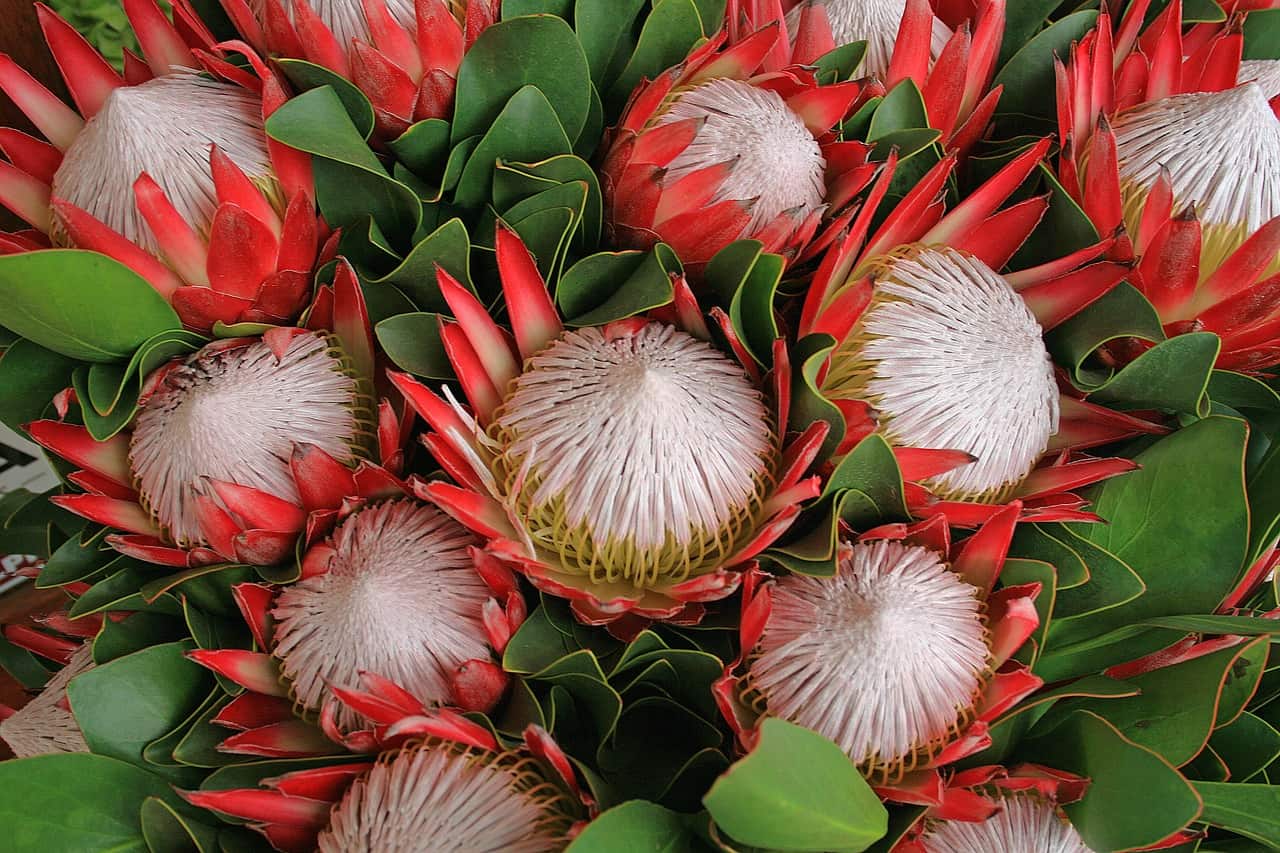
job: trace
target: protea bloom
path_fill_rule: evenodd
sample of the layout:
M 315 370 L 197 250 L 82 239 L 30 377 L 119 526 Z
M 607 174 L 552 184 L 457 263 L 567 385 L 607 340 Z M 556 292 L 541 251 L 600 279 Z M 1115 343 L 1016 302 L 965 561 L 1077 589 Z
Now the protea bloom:
M 5 638 L 44 656 L 52 655 L 63 667 L 52 676 L 40 693 L 18 710 L 0 705 L 0 736 L 16 757 L 23 758 L 42 754 L 90 751 L 85 738 L 68 705 L 66 690 L 70 680 L 93 667 L 92 643 L 81 640 L 74 642 L 39 634 L 34 643 L 24 641 L 25 637 L 15 636 L 14 626 L 5 630 Z M 30 629 L 17 629 L 31 635 Z
M 91 520 L 126 532 L 106 537 L 115 549 L 143 560 L 170 566 L 197 566 L 229 561 L 269 566 L 290 554 L 299 535 L 334 515 L 345 496 L 375 496 L 397 481 L 384 469 L 365 461 L 376 445 L 383 461 L 398 459 L 400 437 L 395 414 L 384 404 L 375 429 L 368 376 L 373 361 L 371 334 L 354 272 L 340 265 L 333 296 L 326 287 L 311 319 L 318 321 L 326 305 L 333 304 L 332 333 L 274 326 L 261 337 L 218 340 L 185 358 L 177 358 L 146 377 L 139 411 L 127 430 L 97 442 L 84 427 L 55 420 L 36 421 L 26 428 L 35 442 L 81 468 L 69 478 L 86 492 L 53 497 L 53 503 Z
M 1114 36 L 1110 14 L 1100 14 L 1098 26 L 1073 51 L 1069 65 L 1058 65 L 1058 111 L 1063 150 L 1058 166 L 1063 185 L 1074 195 L 1101 234 L 1110 234 L 1122 225 L 1126 232 L 1117 249 L 1138 260 L 1129 280 L 1145 294 L 1157 310 L 1168 334 L 1205 330 L 1222 337 L 1219 367 L 1251 371 L 1280 361 L 1280 199 L 1280 124 L 1257 82 L 1239 84 L 1242 37 L 1238 26 L 1195 28 L 1183 38 L 1180 2 L 1173 2 L 1143 33 L 1141 29 L 1148 2 L 1132 4 Z
M 486 28 L 498 19 L 501 0 L 220 0 L 239 31 L 261 53 L 311 61 L 352 80 L 373 104 L 380 135 L 393 139 L 418 120 L 451 117 L 457 74 L 464 52 Z
M 868 91 L 859 81 L 819 87 L 811 70 L 795 65 L 765 74 L 758 73 L 770 52 L 782 42 L 781 22 L 775 22 L 728 48 L 724 31 L 697 49 L 683 63 L 638 86 L 619 124 L 610 134 L 601 175 L 607 223 L 615 243 L 626 248 L 647 248 L 660 241 L 671 245 L 691 272 L 702 268 L 716 252 L 737 239 L 750 238 L 762 241 L 767 251 L 795 259 L 803 254 L 827 213 L 844 207 L 865 184 L 869 147 L 859 142 L 837 142 L 832 129 Z
M 790 64 L 810 64 L 840 44 L 865 39 L 868 47 L 862 70 L 878 79 L 890 90 L 908 78 L 914 82 L 924 97 L 930 127 L 940 131 L 945 148 L 963 153 L 982 137 L 993 115 L 1003 88 L 990 89 L 1005 25 L 1005 0 L 983 0 L 968 20 L 953 33 L 933 12 L 929 0 L 801 0 L 779 21 L 783 5 L 776 0 L 729 0 L 728 27 L 731 44 L 766 25 L 780 21 L 791 40 L 778 43 L 764 61 L 763 70 L 771 72 Z
M 212 721 L 240 731 L 222 743 L 223 751 L 278 757 L 304 755 L 333 748 L 321 735 L 365 752 L 385 740 L 368 727 L 367 706 L 353 699 L 356 684 L 398 685 L 389 700 L 403 709 L 400 716 L 421 716 L 438 705 L 488 713 L 504 695 L 506 676 L 493 660 L 523 620 L 525 605 L 512 574 L 477 552 L 472 534 L 434 506 L 401 497 L 366 506 L 347 516 L 327 539 L 312 546 L 302 558 L 302 579 L 279 589 L 248 583 L 233 587 L 234 596 L 252 632 L 259 651 L 232 649 L 192 651 L 191 658 L 247 688 Z M 307 718 L 320 720 L 320 730 L 295 714 L 295 705 Z
M 840 746 L 884 797 L 901 801 L 941 804 L 941 769 L 989 746 L 988 726 L 1043 684 L 1025 665 L 1011 659 L 1040 624 L 1034 603 L 1041 590 L 1039 583 L 995 589 L 1021 508 L 1015 504 L 1003 509 L 958 548 L 952 548 L 945 520 L 938 516 L 913 526 L 895 525 L 869 532 L 856 542 L 843 540 L 837 572 L 831 579 L 791 575 L 745 590 L 740 631 L 743 660 L 730 668 L 715 690 L 724 712 L 746 746 L 752 745 L 758 715 L 778 717 L 819 732 Z
M 255 57 L 259 79 L 209 55 L 214 40 L 192 15 L 177 18 L 200 49 L 193 50 L 152 0 L 130 0 L 124 4 L 149 60 L 128 59 L 123 78 L 69 25 L 42 4 L 37 6 L 43 30 L 79 111 L 72 110 L 6 56 L 0 54 L 0 86 L 47 138 L 44 142 L 10 128 L 0 128 L 0 147 L 10 162 L 0 161 L 0 202 L 32 226 L 32 231 L 0 236 L 0 254 L 27 251 L 56 245 L 98 250 L 131 267 L 168 299 L 188 326 L 204 332 L 216 321 L 288 322 L 297 317 L 311 293 L 312 273 L 325 231 L 314 210 L 308 156 L 266 139 L 263 119 L 288 98 L 282 86 Z M 211 78 L 192 71 L 201 62 L 223 77 Z
M 1159 428 L 1060 393 L 1042 334 L 1104 294 L 1127 274 L 1128 265 L 1100 259 L 1113 245 L 1110 240 L 1039 267 L 1003 275 L 997 273 L 1036 226 L 1047 207 L 1047 197 L 1032 198 L 997 212 L 998 208 L 1038 165 L 1049 145 L 1046 139 L 1019 156 L 945 217 L 940 192 L 956 161 L 947 156 L 890 212 L 878 230 L 869 236 L 869 227 L 894 171 L 892 156 L 843 243 L 827 253 L 805 301 L 799 334 L 826 333 L 836 340 L 820 389 L 843 411 L 847 426 L 841 453 L 877 430 L 896 448 L 905 478 L 916 481 L 907 496 L 917 514 L 946 513 L 953 524 L 975 527 L 1007 500 L 1020 498 L 1028 518 L 1047 520 L 1091 520 L 1072 488 L 1133 469 L 1132 463 L 1122 459 L 1069 461 L 1068 451 Z
M 497 262 L 515 335 L 513 342 L 489 317 L 477 299 L 442 270 L 438 282 L 458 322 L 442 326 L 443 342 L 472 409 L 468 413 L 404 374 L 392 374 L 392 380 L 432 429 L 423 441 L 457 485 L 442 482 L 417 483 L 419 494 L 441 506 L 487 541 L 487 551 L 514 566 L 545 592 L 570 598 L 579 618 L 597 625 L 629 613 L 642 618 L 699 618 L 702 602 L 722 598 L 736 589 L 740 570 L 791 525 L 801 501 L 817 495 L 817 478 L 802 479 L 827 433 L 823 422 L 790 443 L 783 436 L 789 402 L 789 368 L 781 341 L 775 348 L 771 410 L 748 355 L 742 364 L 711 346 L 702 316 L 682 277 L 676 277 L 676 303 L 666 311 L 595 327 L 565 329 L 531 257 L 514 233 L 500 226 L 496 236 Z M 732 342 L 737 340 L 727 322 L 721 325 Z
M 1039 853 L 1092 853 L 1059 806 L 1079 799 L 1088 785 L 1086 780 L 1031 765 L 1024 765 L 1007 774 L 990 772 L 999 768 L 978 768 L 961 772 L 951 781 L 973 788 L 963 793 L 981 802 L 989 803 L 989 808 L 981 815 L 949 815 L 941 808 L 933 808 L 894 849 L 892 853 L 969 853 L 973 851 L 1035 851 Z
M 514 851 L 518 853 L 550 853 L 564 849 L 586 811 L 570 763 L 544 730 L 530 725 L 522 748 L 503 751 L 488 729 L 456 717 L 447 733 L 439 732 L 424 742 L 387 752 L 374 764 L 352 763 L 294 772 L 263 781 L 266 788 L 182 792 L 191 804 L 250 821 L 280 851 L 339 853 L 426 850 Z

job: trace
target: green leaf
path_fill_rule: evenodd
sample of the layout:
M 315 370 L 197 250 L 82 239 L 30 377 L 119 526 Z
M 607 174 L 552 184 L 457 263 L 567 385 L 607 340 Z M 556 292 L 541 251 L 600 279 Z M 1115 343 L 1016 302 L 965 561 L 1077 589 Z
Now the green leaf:
M 369 287 L 394 286 L 410 298 L 419 310 L 435 312 L 448 312 L 448 307 L 437 285 L 436 266 L 441 267 L 466 287 L 471 288 L 470 255 L 471 247 L 467 228 L 459 218 L 452 218 L 416 244 L 410 253 L 396 269 L 382 277 L 369 280 Z
M 36 581 L 36 588 L 50 588 L 82 580 L 95 574 L 123 558 L 119 553 L 103 545 L 101 535 L 95 535 L 86 543 L 82 543 L 80 536 L 73 536 L 59 546 L 49 558 Z
M 1280 531 L 1280 443 L 1276 443 L 1257 466 L 1249 474 L 1247 487 L 1252 520 L 1251 532 L 1248 551 L 1248 561 L 1252 563 L 1271 547 Z
M 929 128 L 928 114 L 921 92 L 912 80 L 906 79 L 901 82 L 886 95 L 873 115 L 867 137 L 867 142 L 874 142 L 894 132 Z
M 1007 7 L 1004 35 L 1001 44 L 1001 50 L 996 67 L 1001 67 L 1023 46 L 1037 34 L 1045 24 L 1049 15 L 1062 5 L 1062 0 L 1022 0 Z
M 550 16 L 533 16 L 505 20 L 486 29 L 467 52 L 458 71 L 455 113 L 451 133 L 452 142 L 456 144 L 471 136 L 484 134 L 516 93 L 527 86 L 536 87 L 549 103 L 570 142 L 577 139 L 585 124 L 590 106 L 590 72 L 582 47 L 564 20 Z
M 104 255 L 83 250 L 53 249 L 0 256 L 0 322 L 14 332 L 44 348 L 73 359 L 90 362 L 126 361 L 142 343 L 160 332 L 181 328 L 181 322 L 167 302 L 143 279 L 127 267 Z
M 1243 28 L 1244 40 L 1244 59 L 1280 59 L 1280 10 L 1260 10 L 1249 14 L 1245 19 Z
M 14 851 L 109 851 L 113 853 L 148 850 L 142 831 L 140 810 L 146 798 L 157 797 L 172 802 L 177 799 L 167 781 L 137 767 L 106 756 L 87 753 L 66 753 L 0 762 L 0 788 L 13 794 L 0 801 L 0 824 L 5 827 L 5 846 Z
M 809 425 L 818 420 L 825 420 L 830 426 L 827 438 L 816 461 L 820 463 L 833 454 L 842 440 L 845 432 L 845 420 L 839 409 L 823 396 L 818 386 L 818 378 L 836 345 L 835 338 L 826 334 L 811 334 L 795 342 L 791 356 L 792 366 L 792 405 L 790 410 L 788 430 L 802 433 Z
M 1129 284 L 1123 282 L 1082 311 L 1047 334 L 1046 344 L 1055 362 L 1067 367 L 1075 384 L 1085 390 L 1094 390 L 1104 385 L 1114 374 L 1113 370 L 1090 367 L 1087 363 L 1091 355 L 1102 345 L 1117 338 L 1134 337 L 1152 341 L 1165 340 L 1158 314 L 1142 294 Z
M 670 274 L 679 270 L 679 265 L 670 249 L 663 244 L 659 244 L 649 251 L 629 251 L 591 255 L 574 264 L 559 281 L 555 297 L 568 326 L 595 326 L 632 316 L 669 303 L 673 293 Z
M 1211 332 L 1180 335 L 1159 343 L 1126 366 L 1101 387 L 1089 395 L 1089 401 L 1119 410 L 1159 409 L 1202 416 L 1208 415 L 1207 388 L 1220 347 L 1219 337 Z
M 1078 41 L 1095 26 L 1097 11 L 1085 10 L 1068 15 L 1042 31 L 1018 50 L 1001 69 L 992 86 L 1003 86 L 1004 90 L 997 109 L 999 114 L 1004 115 L 1013 113 L 1048 119 L 1052 116 L 1055 105 L 1054 55 L 1066 57 L 1071 44 Z
M 764 720 L 756 747 L 718 779 L 703 800 L 715 823 L 736 840 L 753 846 L 792 851 L 862 851 L 880 838 L 887 831 L 887 812 L 856 767 L 837 746 L 816 733 L 775 718 Z
M 575 28 L 588 62 L 592 80 L 603 91 L 605 87 L 607 74 L 620 50 L 631 47 L 628 40 L 637 17 L 647 4 L 645 0 L 577 0 L 574 13 Z
M 266 131 L 272 138 L 312 155 L 318 202 L 327 222 L 334 227 L 350 228 L 371 215 L 382 233 L 394 241 L 408 241 L 414 233 L 421 218 L 421 202 L 413 191 L 389 176 L 352 121 L 339 97 L 332 87 L 322 86 L 295 97 L 276 110 L 266 122 Z
M 49 407 L 54 396 L 68 386 L 76 362 L 28 340 L 20 339 L 4 350 L 0 360 L 0 421 L 19 434 L 25 424 L 41 418 Z
M 1131 603 L 1097 615 L 1095 629 L 1099 632 L 1144 618 L 1193 612 L 1211 613 L 1233 587 L 1244 566 L 1249 528 L 1249 510 L 1245 498 L 1242 465 L 1247 427 L 1240 420 L 1212 415 L 1158 441 L 1134 458 L 1142 469 L 1108 481 L 1091 491 L 1095 511 L 1110 523 L 1074 526 L 1079 536 L 1104 548 L 1133 568 L 1147 585 L 1146 593 Z
M 322 66 L 296 58 L 278 57 L 276 61 L 299 93 L 324 86 L 330 86 L 337 95 L 356 129 L 364 139 L 368 139 L 374 130 L 375 122 L 374 110 L 369 100 L 358 87 L 340 75 Z
M 189 643 L 170 643 L 148 648 L 94 668 L 71 680 L 67 690 L 69 702 L 90 747 L 94 752 L 145 766 L 143 751 L 147 744 L 165 735 L 189 717 L 208 695 L 213 683 L 209 672 L 184 656 L 191 647 Z
M 187 816 L 181 815 L 172 805 L 157 797 L 149 797 L 143 803 L 140 810 L 141 828 L 150 853 L 186 853 L 191 850 L 200 853 L 217 853 L 217 829 L 209 825 L 191 820 Z
M 1128 682 L 1142 691 L 1139 696 L 1101 702 L 1079 701 L 1063 706 L 1064 710 L 1082 708 L 1090 710 L 1107 720 L 1126 738 L 1159 754 L 1176 767 L 1191 760 L 1205 745 L 1214 729 L 1219 702 L 1227 678 L 1247 682 L 1246 694 L 1251 694 L 1261 673 L 1266 654 L 1266 639 L 1260 638 L 1247 645 L 1229 648 L 1128 678 Z
M 482 205 L 491 196 L 494 170 L 497 163 L 504 160 L 535 161 L 572 152 L 571 141 L 559 121 L 553 105 L 539 88 L 529 84 L 515 92 L 488 129 L 468 160 L 455 192 L 454 202 L 461 207 L 473 208 Z
M 684 60 L 692 48 L 704 36 L 702 20 L 694 0 L 659 0 L 645 21 L 635 49 L 625 67 L 609 89 L 605 101 L 610 116 L 619 109 L 642 79 L 655 79 L 660 73 Z
M 1192 784 L 1204 803 L 1201 819 L 1210 825 L 1229 830 L 1264 844 L 1273 849 L 1280 847 L 1280 785 L 1198 782 Z
M 439 334 L 441 315 L 433 313 L 408 313 L 389 318 L 377 324 L 375 331 L 379 344 L 389 359 L 399 368 L 415 375 L 433 379 L 450 380 L 455 377 Z
M 1280 732 L 1258 716 L 1245 711 L 1233 722 L 1216 730 L 1209 741 L 1209 746 L 1227 765 L 1233 781 L 1246 782 L 1260 772 L 1280 756 Z
M 1088 777 L 1092 780 L 1082 800 L 1064 807 L 1069 818 L 1091 850 L 1127 850 L 1151 845 L 1185 826 L 1198 815 L 1201 803 L 1189 783 L 1169 764 L 1153 752 L 1124 738 L 1114 727 L 1094 713 L 1079 710 L 1046 735 L 1027 742 L 1019 755 L 1052 767 Z

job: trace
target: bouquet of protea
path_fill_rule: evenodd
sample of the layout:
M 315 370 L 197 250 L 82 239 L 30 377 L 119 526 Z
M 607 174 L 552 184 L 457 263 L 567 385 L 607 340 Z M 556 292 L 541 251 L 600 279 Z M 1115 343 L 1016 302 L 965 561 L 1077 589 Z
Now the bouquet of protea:
M 0 496 L 0 553 L 29 554 L 18 571 L 65 595 L 59 607 L 2 629 L 0 663 L 29 695 L 0 714 L 0 736 L 16 758 L 0 764 L 0 848 L 16 851 L 370 851 L 1073 853 L 1150 850 L 1224 853 L 1280 846 L 1280 380 L 1280 0 L 172 0 L 123 0 L 138 48 L 109 63 L 68 21 L 35 4 L 63 80 L 41 80 L 0 54 L 0 88 L 35 129 L 0 128 L 0 202 L 15 218 L 0 238 L 0 420 L 44 449 L 58 486 Z

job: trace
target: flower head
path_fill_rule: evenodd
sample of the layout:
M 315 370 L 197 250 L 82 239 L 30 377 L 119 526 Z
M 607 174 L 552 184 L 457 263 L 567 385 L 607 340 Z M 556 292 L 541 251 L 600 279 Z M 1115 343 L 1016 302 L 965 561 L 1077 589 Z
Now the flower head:
M 1073 51 L 1068 64 L 1058 66 L 1059 127 L 1064 144 L 1058 164 L 1059 176 L 1101 234 L 1119 233 L 1118 256 L 1136 259 L 1130 279 L 1155 306 L 1168 335 L 1210 330 L 1222 340 L 1218 367 L 1254 371 L 1280 361 L 1280 259 L 1280 191 L 1274 178 L 1280 171 L 1280 125 L 1260 83 L 1270 80 L 1263 69 L 1241 67 L 1242 34 L 1238 25 L 1202 25 L 1183 35 L 1178 5 L 1171 5 L 1143 30 L 1143 5 L 1130 8 L 1113 34 L 1111 15 L 1102 13 L 1097 27 Z M 1111 348 L 1120 358 L 1140 354 L 1147 346 L 1137 342 Z
M 257 57 L 248 57 L 259 77 L 252 76 L 215 55 L 213 37 L 180 9 L 176 15 L 197 45 L 191 48 L 152 0 L 125 3 L 151 64 L 131 63 L 122 78 L 68 24 L 41 5 L 40 22 L 80 112 L 66 106 L 6 56 L 0 56 L 0 86 L 46 136 L 47 143 L 6 128 L 0 130 L 0 146 L 11 162 L 0 161 L 0 201 L 34 228 L 22 234 L 0 234 L 0 254 L 29 251 L 55 244 L 99 251 L 128 266 L 166 297 L 189 327 L 206 332 L 217 321 L 289 322 L 297 318 L 311 293 L 313 271 L 324 229 L 316 214 L 307 155 L 266 139 L 263 120 L 287 98 L 282 85 Z M 201 63 L 215 76 L 196 73 Z
M 908 500 L 920 515 L 944 512 L 955 525 L 977 526 L 1011 498 L 1021 499 L 1029 518 L 1084 521 L 1083 503 L 1070 489 L 1132 468 L 1124 460 L 1043 461 L 1054 452 L 1095 445 L 1158 427 L 1060 394 L 1042 335 L 1114 287 L 1126 275 L 1128 265 L 1104 259 L 1114 242 L 1109 240 L 1034 269 L 998 274 L 1042 218 L 1048 199 L 1032 198 L 1002 210 L 997 209 L 1036 166 L 1048 147 L 1047 139 L 1017 157 L 955 209 L 946 214 L 938 194 L 956 161 L 945 157 L 887 216 L 874 234 L 869 228 L 897 164 L 892 155 L 844 240 L 827 253 L 806 299 L 799 334 L 826 333 L 836 342 L 820 387 L 845 416 L 846 433 L 837 453 L 848 451 L 871 432 L 880 432 L 893 446 L 910 486 Z
M 546 732 L 533 725 L 525 731 L 525 746 L 503 752 L 489 730 L 461 717 L 445 715 L 431 721 L 429 738 L 384 753 L 375 764 L 351 763 L 292 772 L 265 782 L 266 788 L 182 792 L 191 804 L 252 821 L 277 849 L 288 851 L 329 851 L 508 850 L 535 853 L 563 850 L 590 800 L 581 792 L 568 759 Z
M 806 434 L 785 450 L 777 410 L 769 407 L 759 382 L 741 364 L 710 345 L 704 322 L 682 278 L 677 280 L 675 317 L 635 317 L 600 327 L 564 329 L 529 253 L 512 232 L 499 228 L 497 240 L 499 268 L 515 329 L 515 348 L 470 292 L 442 272 L 439 283 L 459 322 L 443 326 L 443 339 L 473 410 L 466 413 L 402 374 L 391 378 L 434 431 L 424 441 L 459 486 L 438 482 L 418 484 L 419 495 L 436 502 L 488 541 L 487 551 L 515 565 L 543 590 L 571 598 L 581 619 L 607 623 L 630 611 L 644 618 L 697 617 L 701 602 L 729 595 L 737 584 L 736 571 L 780 535 L 797 512 L 796 502 L 812 495 L 817 481 L 801 479 L 822 441 L 818 433 Z M 775 399 L 788 382 L 775 376 Z M 774 360 L 785 372 L 785 351 Z
M 223 7 L 242 35 L 261 53 L 311 61 L 353 81 L 371 101 L 380 135 L 394 139 L 413 123 L 430 118 L 451 117 L 457 76 L 464 53 L 481 33 L 498 19 L 500 0 L 221 0 Z
M 860 82 L 819 86 L 810 70 L 795 65 L 770 74 L 758 74 L 767 54 L 781 38 L 778 22 L 723 50 L 725 33 L 695 50 L 685 62 L 637 88 L 617 128 L 611 134 L 602 173 L 609 227 L 617 244 L 644 249 L 659 241 L 669 243 L 691 269 L 701 269 L 719 249 L 740 238 L 764 241 L 766 250 L 796 258 L 808 247 L 826 213 L 842 206 L 857 192 L 869 148 L 859 143 L 837 142 L 831 130 L 866 92 Z
M 930 821 L 916 840 L 914 849 L 922 853 L 966 853 L 979 850 L 1022 850 L 1040 853 L 1092 853 L 1076 830 L 1052 802 L 1034 793 L 1013 793 L 1000 798 L 998 811 L 981 821 L 949 820 Z
M 328 531 L 313 515 L 332 520 L 346 496 L 376 496 L 399 482 L 386 470 L 365 461 L 376 445 L 382 461 L 397 466 L 400 440 L 394 412 L 385 403 L 375 418 L 371 402 L 372 338 L 355 275 L 346 264 L 339 266 L 334 289 L 322 288 L 322 301 L 331 314 L 325 324 L 342 330 L 341 334 L 275 326 L 258 338 L 222 339 L 160 367 L 145 378 L 137 414 L 122 432 L 97 441 L 86 427 L 55 420 L 36 421 L 27 427 L 34 441 L 82 468 L 69 478 L 86 492 L 56 496 L 54 503 L 91 520 L 126 532 L 108 536 L 108 544 L 137 558 L 170 566 L 193 566 L 229 561 L 271 566 L 285 557 L 303 532 Z
M 745 595 L 741 632 L 743 661 L 731 665 L 716 691 L 726 714 L 747 744 L 754 739 L 755 715 L 777 716 L 819 732 L 842 748 L 885 797 L 900 798 L 902 791 L 940 786 L 939 769 L 988 746 L 987 726 L 1040 686 L 1040 680 L 1012 657 L 1040 624 L 1033 602 L 1041 590 L 1038 584 L 992 590 L 1001 571 L 1020 507 L 1014 505 L 1000 512 L 960 547 L 953 550 L 941 517 L 910 527 L 894 525 L 842 543 L 842 554 L 833 579 L 788 575 Z

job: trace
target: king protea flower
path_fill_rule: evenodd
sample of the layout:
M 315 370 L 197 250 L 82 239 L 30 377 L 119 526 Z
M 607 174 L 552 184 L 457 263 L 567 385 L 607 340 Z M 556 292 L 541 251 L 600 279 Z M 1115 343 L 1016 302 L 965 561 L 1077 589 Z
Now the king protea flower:
M 501 0 L 221 0 L 223 8 L 245 38 L 260 52 L 283 57 L 305 59 L 352 80 L 372 103 L 380 135 L 393 139 L 415 122 L 432 118 L 449 119 L 452 115 L 457 73 L 464 53 L 487 27 L 498 20 Z
M 443 343 L 472 409 L 468 413 L 402 373 L 390 377 L 433 431 L 423 440 L 456 485 L 443 482 L 417 483 L 419 495 L 440 505 L 487 541 L 487 551 L 518 568 L 541 590 L 571 599 L 579 619 L 602 624 L 630 613 L 638 618 L 699 618 L 702 602 L 724 597 L 736 589 L 740 570 L 791 525 L 801 501 L 817 495 L 817 480 L 802 478 L 825 438 L 826 424 L 821 422 L 791 443 L 784 439 L 790 384 L 785 348 L 776 344 L 770 409 L 748 355 L 743 364 L 712 346 L 704 320 L 683 278 L 676 277 L 676 304 L 667 310 L 598 327 L 565 329 L 530 254 L 514 233 L 499 226 L 496 238 L 497 261 L 515 340 L 494 323 L 475 296 L 441 270 L 438 283 L 458 322 L 442 326 Z M 723 331 L 736 344 L 731 325 Z
M 80 642 L 68 656 L 61 660 L 63 668 L 53 675 L 43 689 L 25 705 L 16 710 L 0 705 L 0 736 L 17 758 L 22 758 L 51 753 L 88 752 L 89 748 L 83 734 L 68 705 L 66 689 L 71 679 L 94 667 L 91 642 Z M 6 638 L 12 639 L 10 631 L 6 631 Z
M 349 265 L 340 264 L 333 291 L 325 286 L 310 319 L 336 333 L 273 326 L 259 338 L 223 339 L 161 367 L 145 379 L 139 412 L 126 430 L 104 441 L 96 441 L 83 426 L 56 420 L 40 420 L 26 427 L 34 441 L 82 469 L 68 478 L 86 492 L 53 497 L 55 505 L 123 532 L 106 538 L 120 552 L 154 563 L 184 567 L 229 561 L 270 566 L 291 553 L 300 534 L 333 516 L 347 496 L 377 496 L 398 483 L 387 470 L 365 461 L 376 443 L 368 377 L 373 360 L 372 338 L 360 291 Z M 393 465 L 400 458 L 398 419 L 385 403 L 378 412 L 376 444 L 381 459 Z
M 757 73 L 776 44 L 785 46 L 781 22 L 774 22 L 725 50 L 725 32 L 697 48 L 685 62 L 638 86 L 619 124 L 610 134 L 601 175 L 608 227 L 615 243 L 626 248 L 647 248 L 660 241 L 670 244 L 690 271 L 697 271 L 730 242 L 746 238 L 762 240 L 765 250 L 794 260 L 806 250 L 827 213 L 844 207 L 865 185 L 868 145 L 837 141 L 832 129 L 868 91 L 859 81 L 819 87 L 811 70 L 796 65 L 766 74 Z
M 265 788 L 181 792 L 190 804 L 247 820 L 280 851 L 304 853 L 404 853 L 440 850 L 552 853 L 564 849 L 587 811 L 571 763 L 541 727 L 529 726 L 522 748 L 504 751 L 488 729 L 454 715 L 446 725 L 435 725 L 427 741 L 384 753 L 375 764 L 360 762 L 293 772 L 264 781 Z
M 388 700 L 404 710 L 399 716 L 421 716 L 438 705 L 488 713 L 502 697 L 508 678 L 494 661 L 525 617 L 525 605 L 511 572 L 476 550 L 473 534 L 434 506 L 401 497 L 366 506 L 343 519 L 329 538 L 312 546 L 303 557 L 301 580 L 279 589 L 246 582 L 231 590 L 260 651 L 233 649 L 196 650 L 189 657 L 245 688 L 212 722 L 239 730 L 220 745 L 225 752 L 278 757 L 307 755 L 331 749 L 333 741 L 364 752 L 386 740 L 371 726 L 365 705 L 351 698 L 357 684 L 397 685 Z M 345 510 L 364 502 L 354 498 Z M 319 717 L 320 729 L 307 721 Z
M 1153 303 L 1169 335 L 1201 330 L 1218 333 L 1222 341 L 1219 367 L 1255 371 L 1280 361 L 1280 202 L 1280 125 L 1263 89 L 1240 69 L 1243 38 L 1238 26 L 1198 26 L 1183 36 L 1180 1 L 1173 3 L 1142 32 L 1142 25 L 1149 2 L 1131 4 L 1116 33 L 1105 10 L 1096 27 L 1073 51 L 1068 65 L 1058 65 L 1058 112 L 1063 151 L 1059 161 L 1059 176 L 1102 235 L 1125 229 L 1117 248 L 1138 261 L 1129 279 Z
M 763 26 L 779 23 L 790 38 L 777 43 L 762 65 L 763 71 L 774 71 L 791 64 L 810 64 L 838 45 L 865 39 L 868 47 L 862 70 L 882 81 L 885 89 L 892 89 L 904 80 L 911 79 L 923 94 L 930 127 L 941 131 L 944 147 L 964 154 L 986 132 L 1003 88 L 991 89 L 1005 24 L 1005 0 L 982 0 L 970 21 L 953 32 L 935 16 L 929 0 L 801 0 L 781 19 L 782 4 L 775 0 L 729 0 L 728 29 L 731 45 Z
M 778 717 L 819 732 L 841 747 L 883 797 L 913 802 L 942 787 L 940 770 L 989 746 L 988 726 L 1043 684 L 1025 665 L 1011 659 L 1040 624 L 1034 603 L 1041 590 L 1039 583 L 995 589 L 1021 509 L 1015 504 L 1002 510 L 960 546 L 952 549 L 946 520 L 939 516 L 912 526 L 892 525 L 869 532 L 856 542 L 843 541 L 836 574 L 831 579 L 789 575 L 763 585 L 747 585 L 740 631 L 743 662 L 731 666 L 715 690 L 723 710 L 745 745 L 753 744 L 758 715 Z
M 37 4 L 41 26 L 79 111 L 71 109 L 5 55 L 0 55 L 0 86 L 49 141 L 0 127 L 0 147 L 10 162 L 0 161 L 0 202 L 33 227 L 28 233 L 0 234 L 0 254 L 27 251 L 58 245 L 101 251 L 132 268 L 171 302 L 187 326 L 205 332 L 217 321 L 287 322 L 296 319 L 312 292 L 312 275 L 324 229 L 315 212 L 308 156 L 266 139 L 263 119 L 288 98 L 282 86 L 259 60 L 251 58 L 262 77 L 256 78 L 205 52 L 215 49 L 213 39 L 194 16 L 178 14 L 178 21 L 199 47 L 192 49 L 152 0 L 130 0 L 124 4 L 147 55 L 148 63 L 127 56 L 125 76 L 120 75 L 68 24 L 43 5 Z M 202 64 L 222 76 L 210 78 L 191 70 Z
M 868 231 L 896 164 L 892 156 L 843 242 L 827 253 L 805 301 L 799 334 L 827 333 L 837 341 L 821 381 L 821 390 L 841 409 L 847 424 L 840 454 L 877 430 L 895 447 L 906 479 L 918 482 L 907 490 L 910 505 L 920 515 L 945 512 L 953 524 L 973 526 L 990 517 L 1005 500 L 1020 499 L 1028 516 L 1044 520 L 1092 520 L 1070 489 L 1133 469 L 1133 463 L 1121 459 L 1069 461 L 1067 452 L 1158 428 L 1060 393 L 1042 335 L 1108 291 L 1127 275 L 1128 265 L 1100 259 L 1113 246 L 1110 240 L 1042 266 L 1004 275 L 997 273 L 1037 225 L 1048 203 L 1042 196 L 996 211 L 1039 164 L 1050 143 L 1044 139 L 1011 162 L 945 217 L 940 193 L 955 164 L 955 156 L 945 158 L 890 212 L 875 234 Z

